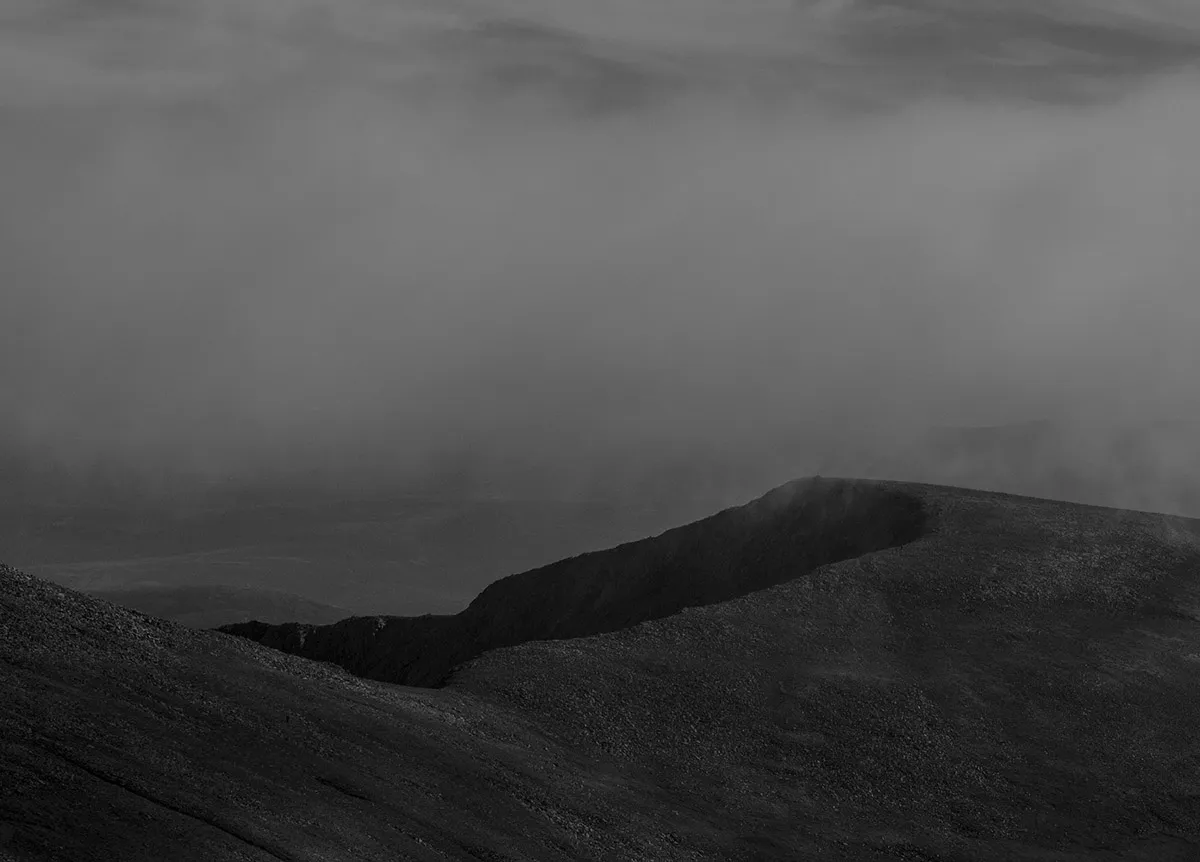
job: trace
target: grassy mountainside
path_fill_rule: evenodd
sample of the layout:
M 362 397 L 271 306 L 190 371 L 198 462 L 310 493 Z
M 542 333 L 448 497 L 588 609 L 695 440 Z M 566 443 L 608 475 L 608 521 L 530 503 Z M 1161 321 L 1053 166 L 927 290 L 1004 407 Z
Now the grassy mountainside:
M 1200 853 L 1200 565 L 1200 522 L 932 486 L 827 481 L 790 486 L 745 509 L 610 552 L 611 570 L 586 557 L 499 583 L 484 604 L 500 616 L 499 595 L 578 626 L 590 607 L 604 619 L 630 596 L 683 595 L 688 581 L 708 603 L 589 637 L 529 641 L 475 656 L 436 690 L 376 682 L 220 633 L 184 630 L 5 569 L 0 581 L 0 732 L 0 815 L 8 851 L 26 859 L 691 859 L 1184 860 Z M 787 517 L 834 511 L 827 536 L 864 553 L 821 560 L 790 532 Z M 525 593 L 588 570 L 614 586 L 607 598 L 562 587 L 539 602 Z M 899 545 L 886 513 L 919 512 L 917 536 Z M 741 572 L 740 597 L 707 592 L 718 573 Z

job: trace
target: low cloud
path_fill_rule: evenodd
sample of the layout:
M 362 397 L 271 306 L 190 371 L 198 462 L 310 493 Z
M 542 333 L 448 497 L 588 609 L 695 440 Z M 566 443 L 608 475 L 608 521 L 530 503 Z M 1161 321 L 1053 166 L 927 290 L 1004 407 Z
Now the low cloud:
M 1149 420 L 1195 420 L 1200 216 L 1200 90 L 1180 35 L 1162 49 L 1177 59 L 1170 69 L 1094 51 L 1073 100 L 1060 97 L 1072 67 L 1048 59 L 1038 77 L 1057 97 L 1013 98 L 1012 76 L 1030 75 L 1010 59 L 948 59 L 932 72 L 861 36 L 866 25 L 836 9 L 763 4 L 738 13 L 679 3 L 551 10 L 514 3 L 503 16 L 459 7 L 141 3 L 98 14 L 76 4 L 18 9 L 0 24 L 0 113 L 13 134 L 0 138 L 1 385 L 8 450 L 77 467 L 241 477 L 315 471 L 325 476 L 402 477 L 451 461 L 519 483 L 522 476 L 575 490 L 689 457 L 765 471 L 800 468 L 819 453 L 886 447 L 893 438 L 931 426 L 1069 416 L 1098 436 Z M 956 69 L 984 81 L 990 68 L 998 86 L 953 90 Z M 1113 18 L 1144 47 L 1163 36 Z M 982 29 L 1013 25 L 982 15 L 966 23 Z

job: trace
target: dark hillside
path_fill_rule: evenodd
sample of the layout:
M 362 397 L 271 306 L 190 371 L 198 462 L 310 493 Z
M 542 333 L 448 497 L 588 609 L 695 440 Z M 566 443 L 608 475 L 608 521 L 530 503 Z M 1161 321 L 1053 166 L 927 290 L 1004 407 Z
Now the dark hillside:
M 741 595 L 589 637 L 529 641 L 468 660 L 440 689 L 411 688 L 356 678 L 329 664 L 304 661 L 238 638 L 158 621 L 5 569 L 0 577 L 0 845 L 23 860 L 630 860 L 936 860 L 940 862 L 1167 862 L 1200 856 L 1200 521 L 941 487 L 830 481 L 791 485 L 755 504 L 610 553 L 626 565 L 605 570 L 592 554 L 560 565 L 619 583 L 606 597 L 583 589 L 548 592 L 546 619 L 583 620 L 589 607 L 610 624 L 620 596 L 650 596 L 644 577 L 657 578 L 679 600 L 690 576 L 699 596 L 715 597 L 717 574 L 739 572 Z M 787 534 L 816 521 L 827 550 L 853 545 L 853 529 L 874 530 L 883 549 L 813 567 L 818 553 Z M 498 583 L 488 601 L 542 583 L 551 567 Z M 916 539 L 898 546 L 889 512 L 918 513 Z M 411 620 L 412 645 L 427 646 L 439 618 Z M 510 637 L 534 631 L 532 610 L 513 613 Z
M 454 666 L 489 649 L 535 640 L 572 638 L 612 631 L 673 614 L 687 607 L 717 603 L 802 576 L 816 567 L 915 540 L 924 522 L 920 500 L 898 490 L 871 483 L 812 479 L 790 483 L 743 507 L 734 508 L 653 538 L 577 557 L 497 581 L 482 592 L 462 613 L 452 616 L 354 618 L 326 626 L 291 624 L 271 627 L 258 623 L 228 625 L 221 630 L 251 638 L 264 644 L 310 658 L 337 663 L 359 676 L 411 685 L 433 686 L 441 684 Z
M 803 858 L 802 832 L 836 830 L 848 811 L 872 812 L 846 840 L 876 842 L 880 859 L 1200 859 L 1200 749 L 1193 731 L 1200 712 L 1200 533 L 1195 522 L 1015 497 L 915 487 L 928 507 L 930 528 L 922 541 L 828 567 L 778 587 L 582 642 L 549 640 L 485 654 L 454 677 L 451 686 L 547 717 L 558 734 L 585 750 L 645 764 L 689 805 L 739 813 L 753 829 L 720 851 L 734 856 L 750 842 L 766 858 Z
M 539 737 L 522 718 L 495 715 L 472 699 L 364 682 L 330 666 L 295 659 L 236 638 L 162 622 L 0 566 L 0 859 L 114 862 L 306 860 L 423 860 L 611 858 L 622 851 L 621 824 L 590 802 L 629 790 L 620 776 L 598 794 L 572 789 L 581 774 L 604 782 L 613 771 Z M 670 858 L 670 851 L 652 833 L 650 815 L 630 812 L 651 841 L 639 858 Z M 580 845 L 581 812 L 614 835 L 589 834 Z

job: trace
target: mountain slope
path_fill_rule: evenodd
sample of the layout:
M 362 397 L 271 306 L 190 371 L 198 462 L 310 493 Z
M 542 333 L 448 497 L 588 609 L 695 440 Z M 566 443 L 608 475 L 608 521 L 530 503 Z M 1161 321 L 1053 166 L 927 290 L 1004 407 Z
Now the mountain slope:
M 908 495 L 870 483 L 813 480 L 788 484 L 746 506 L 734 508 L 654 538 L 580 556 L 499 580 L 488 587 L 462 612 L 453 616 L 351 618 L 326 626 L 288 624 L 270 627 L 255 623 L 226 625 L 222 629 L 307 658 L 336 662 L 359 676 L 412 685 L 439 685 L 454 666 L 485 651 L 530 640 L 577 637 L 621 629 L 642 621 L 663 617 L 690 606 L 711 604 L 803 575 L 818 566 L 910 541 L 920 534 L 923 519 L 919 501 Z
M 418 692 L 368 685 L 322 667 L 253 648 L 247 642 L 160 622 L 6 570 L 0 580 L 0 686 L 7 695 L 0 702 L 0 818 L 10 829 L 7 850 L 22 859 L 471 859 L 478 846 L 531 858 L 554 858 L 556 835 L 539 812 L 524 809 L 514 787 L 541 798 L 552 792 L 552 773 L 543 773 L 530 740 L 515 749 L 498 739 L 481 709 L 452 696 L 432 700 Z M 560 746 L 544 757 L 567 760 Z
M 795 485 L 766 498 L 792 512 L 823 500 L 857 530 L 879 525 L 856 510 L 854 500 L 894 499 L 921 513 L 919 535 L 904 544 L 814 567 L 803 557 L 790 580 L 763 570 L 761 531 L 782 523 L 751 507 L 707 523 L 729 555 L 720 569 L 772 587 L 591 637 L 534 641 L 486 652 L 457 669 L 441 689 L 414 689 L 367 680 L 228 636 L 159 622 L 6 569 L 0 580 L 0 758 L 0 831 L 9 852 L 26 859 L 690 859 L 1183 860 L 1200 854 L 1200 557 L 1200 522 L 933 486 L 825 481 Z M 624 563 L 604 576 L 619 585 L 625 572 L 672 572 L 645 564 L 680 534 L 609 551 Z M 543 570 L 492 590 L 513 600 L 549 576 Z M 555 600 L 541 606 L 576 621 L 583 605 Z M 585 556 L 550 571 L 562 574 L 592 565 Z
M 883 859 L 1190 859 L 1200 857 L 1200 748 L 1192 732 L 1200 702 L 1200 560 L 1196 522 L 1003 496 L 922 489 L 930 530 L 917 543 L 828 567 L 770 590 L 584 642 L 539 642 L 486 654 L 454 677 L 453 686 L 545 716 L 558 735 L 587 750 L 658 766 L 661 783 L 692 805 L 734 812 L 754 823 L 753 844 L 770 858 L 803 858 L 806 837 L 824 832 L 875 846 Z

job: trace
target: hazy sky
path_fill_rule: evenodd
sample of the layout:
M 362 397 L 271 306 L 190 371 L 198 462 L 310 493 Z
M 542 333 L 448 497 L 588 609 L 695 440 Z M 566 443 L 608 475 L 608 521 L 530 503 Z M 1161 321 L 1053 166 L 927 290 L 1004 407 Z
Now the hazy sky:
M 518 474 L 532 464 L 567 483 L 694 453 L 768 462 L 834 446 L 877 445 L 910 428 L 1081 413 L 1098 427 L 1196 414 L 1200 349 L 1200 76 L 1200 19 L 1188 2 L 718 2 L 714 0 L 437 2 L 9 1 L 0 12 L 0 391 L 5 446 L 74 464 L 244 474 L 263 468 L 406 471 L 462 455 Z

